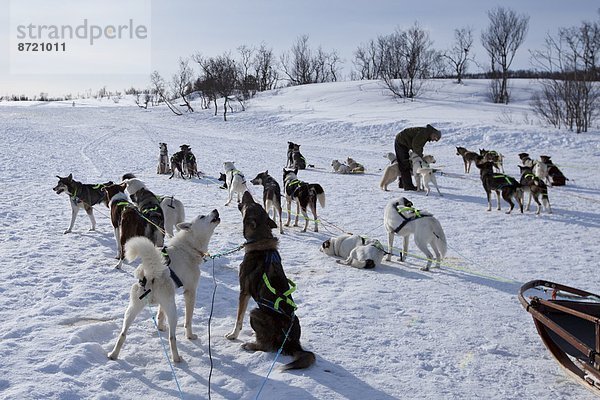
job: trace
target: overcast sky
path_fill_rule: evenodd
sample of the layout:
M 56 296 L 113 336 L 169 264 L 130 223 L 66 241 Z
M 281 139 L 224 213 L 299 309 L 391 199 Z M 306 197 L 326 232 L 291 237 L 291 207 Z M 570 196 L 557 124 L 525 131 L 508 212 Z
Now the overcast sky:
M 558 28 L 578 25 L 584 20 L 595 21 L 600 18 L 598 13 L 599 3 L 592 0 L 504 0 L 495 2 L 483 0 L 428 0 L 424 1 L 382 0 L 357 1 L 347 0 L 229 0 L 224 2 L 199 0 L 148 0 L 151 18 L 150 29 L 151 47 L 150 66 L 144 57 L 139 57 L 139 66 L 127 69 L 140 74 L 107 73 L 101 66 L 97 68 L 101 74 L 74 73 L 45 75 L 41 74 L 10 74 L 9 50 L 16 45 L 9 15 L 11 1 L 23 8 L 27 6 L 29 0 L 0 0 L 0 95 L 24 93 L 30 95 L 46 92 L 56 96 L 81 93 L 87 89 L 96 90 L 106 85 L 109 90 L 120 90 L 132 86 L 143 88 L 148 86 L 148 71 L 156 70 L 169 77 L 174 71 L 178 58 L 200 52 L 206 56 L 214 56 L 229 51 L 236 57 L 236 48 L 241 45 L 256 46 L 263 42 L 278 54 L 289 49 L 298 36 L 307 34 L 312 47 L 322 46 L 327 51 L 335 49 L 345 61 L 344 70 L 347 75 L 352 66 L 352 54 L 358 45 L 382 34 L 389 34 L 397 27 L 408 28 L 416 22 L 429 33 L 437 50 L 447 49 L 453 41 L 455 28 L 472 27 L 475 38 L 474 54 L 478 62 L 486 66 L 489 62 L 480 42 L 480 32 L 489 25 L 487 11 L 500 5 L 530 17 L 529 32 L 512 65 L 512 69 L 530 69 L 528 50 L 540 49 L 548 32 L 555 34 Z M 139 18 L 138 12 L 121 6 L 114 12 L 105 1 L 78 0 L 78 4 L 89 4 L 91 9 L 99 4 L 122 19 Z M 139 56 L 135 53 L 106 56 L 102 59 L 115 65 L 126 64 L 130 66 Z M 61 10 L 67 3 L 54 0 L 46 0 L 46 4 L 54 1 L 59 13 L 67 14 L 68 10 Z M 50 16 L 38 23 L 57 24 Z M 31 3 L 32 15 L 39 15 L 35 3 Z M 91 10 L 85 17 L 93 20 L 96 14 Z M 472 66 L 470 72 L 477 72 L 477 68 Z

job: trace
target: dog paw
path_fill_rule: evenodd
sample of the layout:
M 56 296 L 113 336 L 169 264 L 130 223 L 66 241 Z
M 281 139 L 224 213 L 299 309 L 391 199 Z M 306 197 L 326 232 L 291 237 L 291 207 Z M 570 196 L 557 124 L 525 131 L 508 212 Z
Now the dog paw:
M 255 352 L 255 351 L 259 350 L 258 345 L 254 342 L 248 342 L 241 345 L 242 349 L 243 349 L 247 351 Z
M 63 234 L 67 234 L 73 232 L 69 229 L 66 229 L 63 233 Z
M 225 335 L 225 339 L 226 338 L 229 340 L 236 340 L 239 334 L 234 331 L 231 332 Z
M 93 227 L 88 230 L 91 232 L 95 231 L 95 227 Z
M 113 352 L 109 353 L 108 352 L 107 357 L 111 360 L 117 360 L 118 358 L 117 354 L 116 356 Z
M 173 357 L 172 361 L 175 363 L 179 363 L 183 361 L 182 360 L 181 356 L 176 356 L 178 357 Z
M 423 271 L 429 271 L 429 267 L 425 266 L 426 267 L 421 267 L 420 270 Z
M 187 336 L 187 339 L 192 340 L 196 340 L 198 337 L 198 335 L 196 334 L 190 334 L 185 336 Z

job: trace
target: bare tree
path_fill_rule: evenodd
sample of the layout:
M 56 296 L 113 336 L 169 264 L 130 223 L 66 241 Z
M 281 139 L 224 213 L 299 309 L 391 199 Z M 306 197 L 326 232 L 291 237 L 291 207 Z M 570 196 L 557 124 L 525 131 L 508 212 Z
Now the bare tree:
M 252 63 L 257 81 L 257 87 L 258 91 L 264 91 L 273 89 L 278 81 L 278 76 L 276 62 L 271 48 L 267 48 L 265 44 L 263 44 L 257 49 Z
M 193 73 L 192 69 L 189 65 L 189 60 L 186 58 L 179 58 L 178 63 L 179 68 L 177 73 L 173 75 L 172 80 L 172 89 L 175 96 L 181 97 L 186 107 L 188 112 L 194 112 L 194 111 L 187 97 L 192 90 Z
M 355 50 L 353 63 L 356 69 L 357 77 L 361 80 L 365 79 L 369 80 L 373 79 L 377 79 L 381 77 L 381 68 L 380 64 L 381 60 L 381 55 L 378 49 L 379 49 L 375 41 L 372 39 L 365 44 L 360 46 Z
M 496 103 L 503 103 L 507 104 L 509 101 L 508 82 L 509 68 L 519 47 L 520 47 L 524 40 L 528 30 L 529 20 L 529 16 L 523 15 L 518 16 L 514 10 L 499 7 L 487 12 L 490 22 L 490 24 L 486 30 L 482 32 L 481 37 L 482 44 L 490 57 L 491 61 L 491 69 L 492 79 L 491 88 L 492 100 Z
M 547 122 L 559 128 L 563 125 L 578 133 L 587 132 L 591 124 L 600 115 L 600 88 L 598 84 L 600 67 L 600 23 L 583 22 L 579 27 L 563 28 L 559 29 L 557 36 L 547 35 L 545 49 L 533 52 L 532 56 L 537 67 L 542 69 L 548 78 L 539 80 L 543 90 L 533 98 L 533 107 L 537 115 Z
M 315 51 L 308 46 L 309 35 L 301 35 L 296 41 L 292 47 L 290 52 L 283 53 L 281 57 L 281 64 L 283 71 L 291 85 L 298 85 L 315 83 L 330 82 L 336 81 L 340 69 L 339 65 L 341 61 L 335 50 L 331 52 L 326 52 L 320 47 Z
M 223 98 L 223 106 L 224 110 L 223 115 L 225 122 L 227 119 L 227 111 L 228 103 L 231 99 L 230 97 L 234 94 L 238 86 L 238 69 L 235 61 L 227 52 L 224 55 L 212 58 L 203 59 L 201 65 L 204 75 L 203 80 L 206 85 L 206 89 L 211 92 L 214 100 L 215 108 L 215 116 L 217 112 L 217 97 Z
M 454 33 L 455 41 L 452 47 L 443 54 L 443 57 L 447 59 L 451 67 L 456 75 L 458 84 L 462 83 L 463 77 L 467 70 L 469 61 L 473 61 L 473 57 L 470 52 L 473 45 L 473 36 L 471 27 L 465 27 L 467 28 L 455 29 Z
M 161 75 L 160 75 L 158 71 L 154 71 L 151 75 L 150 79 L 153 91 L 157 94 L 160 100 L 164 102 L 175 115 L 182 115 L 182 112 L 175 107 L 173 105 L 169 100 L 166 93 L 166 87 L 165 82 Z
M 381 77 L 388 88 L 393 94 L 400 97 L 413 98 L 417 96 L 425 79 L 430 78 L 433 74 L 434 69 L 439 63 L 440 55 L 432 48 L 433 42 L 429 39 L 429 34 L 416 23 L 412 27 L 405 31 L 398 29 L 392 34 L 379 37 L 377 42 L 381 56 Z

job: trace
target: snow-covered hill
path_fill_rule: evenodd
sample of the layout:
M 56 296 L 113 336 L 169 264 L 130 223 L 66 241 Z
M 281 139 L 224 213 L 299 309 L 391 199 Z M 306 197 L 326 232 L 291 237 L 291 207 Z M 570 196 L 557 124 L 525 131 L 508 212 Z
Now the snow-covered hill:
M 286 160 L 287 141 L 300 142 L 303 155 L 317 168 L 299 172 L 302 180 L 320 183 L 325 189 L 328 206 L 320 211 L 321 232 L 301 233 L 299 228 L 288 227 L 280 238 L 280 252 L 287 275 L 299 286 L 293 297 L 299 306 L 303 346 L 317 355 L 316 366 L 300 372 L 273 371 L 260 394 L 261 399 L 394 399 L 398 398 L 489 399 L 592 398 L 592 394 L 567 377 L 540 342 L 530 317 L 516 300 L 520 284 L 539 277 L 597 292 L 600 223 L 599 130 L 580 135 L 541 126 L 527 104 L 535 85 L 528 81 L 513 81 L 511 105 L 489 104 L 486 81 L 467 81 L 461 86 L 448 81 L 431 82 L 418 100 L 406 101 L 391 98 L 377 81 L 301 86 L 263 93 L 247 103 L 247 111 L 230 114 L 226 123 L 211 110 L 176 117 L 164 107 L 142 110 L 128 102 L 38 104 L 0 103 L 1 168 L 3 180 L 0 245 L 4 253 L 0 274 L 0 356 L 0 397 L 11 399 L 79 399 L 177 398 L 181 396 L 148 311 L 141 314 L 129 333 L 119 362 L 106 359 L 120 328 L 135 265 L 126 265 L 123 271 L 114 270 L 115 245 L 106 207 L 96 207 L 97 231 L 88 233 L 89 219 L 81 212 L 72 234 L 62 234 L 71 217 L 67 197 L 53 193 L 57 174 L 90 183 L 118 180 L 124 172 L 134 172 L 157 194 L 174 195 L 185 203 L 188 219 L 217 208 L 223 217 L 209 248 L 214 255 L 232 249 L 243 242 L 240 213 L 234 205 L 225 208 L 226 193 L 215 183 L 224 161 L 232 161 L 249 178 L 266 169 L 279 180 Z M 412 192 L 406 195 L 418 208 L 430 211 L 442 222 L 450 248 L 442 268 L 423 273 L 421 253 L 411 244 L 408 263 L 388 262 L 367 272 L 341 266 L 318 250 L 323 240 L 347 231 L 387 240 L 382 224 L 383 208 L 389 200 L 406 194 L 392 183 L 390 193 L 379 190 L 378 183 L 396 133 L 405 128 L 431 123 L 443 132 L 442 140 L 425 146 L 443 173 L 437 177 L 444 197 Z M 253 334 L 247 319 L 238 343 L 223 337 L 233 327 L 238 297 L 237 269 L 243 253 L 237 252 L 203 264 L 194 323 L 200 339 L 190 342 L 178 326 L 178 346 L 184 362 L 174 368 L 184 399 L 207 399 L 209 374 L 208 327 L 214 277 L 217 285 L 211 327 L 212 372 L 211 395 L 213 399 L 255 399 L 276 354 L 248 353 L 239 346 Z M 533 159 L 548 153 L 570 180 L 566 186 L 549 191 L 554 214 L 489 212 L 476 169 L 467 175 L 454 146 L 493 149 L 504 153 L 506 173 L 518 176 L 518 152 L 529 152 Z M 156 174 L 159 141 L 167 143 L 172 154 L 183 143 L 190 145 L 206 178 L 189 181 Z M 368 168 L 364 175 L 338 175 L 331 173 L 330 161 L 351 156 Z M 183 295 L 177 294 L 178 311 L 182 322 Z M 257 199 L 263 188 L 250 187 Z M 282 356 L 275 365 L 290 360 Z

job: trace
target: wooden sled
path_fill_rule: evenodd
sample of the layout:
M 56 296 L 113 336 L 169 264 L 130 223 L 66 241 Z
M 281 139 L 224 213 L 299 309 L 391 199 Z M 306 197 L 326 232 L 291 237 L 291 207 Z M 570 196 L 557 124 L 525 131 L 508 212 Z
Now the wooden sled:
M 523 306 L 532 316 L 537 330 L 544 344 L 568 374 L 580 383 L 600 395 L 600 296 L 595 294 L 556 283 L 540 280 L 535 280 L 522 285 L 519 294 L 519 300 Z

